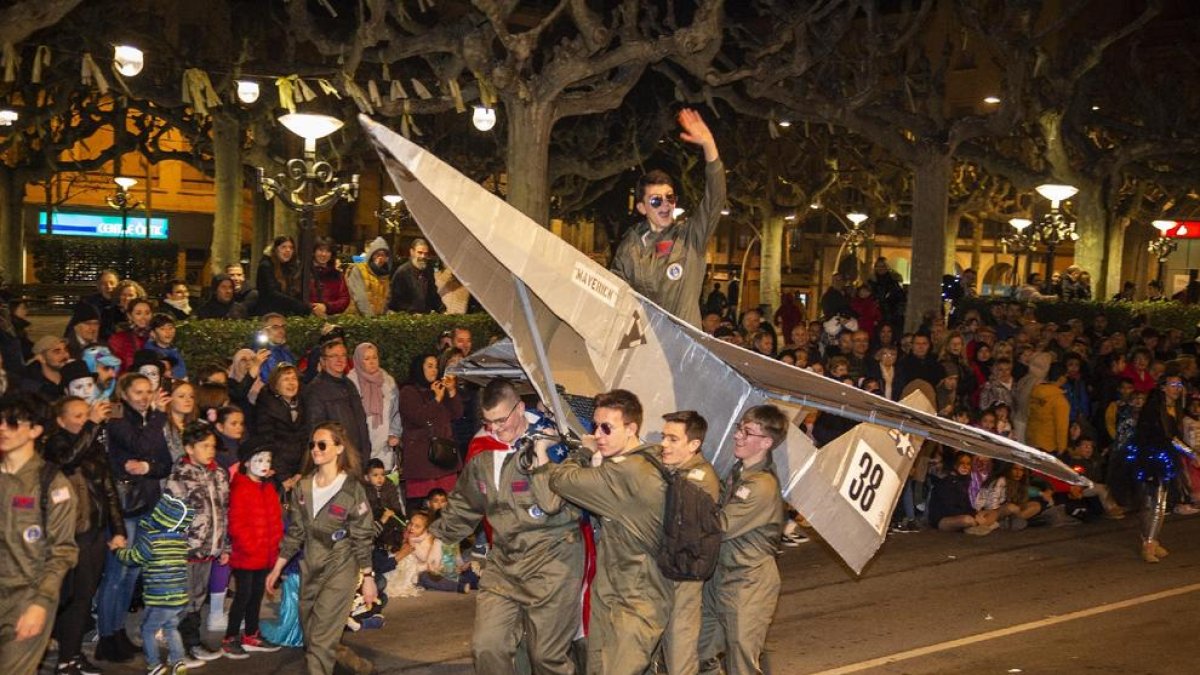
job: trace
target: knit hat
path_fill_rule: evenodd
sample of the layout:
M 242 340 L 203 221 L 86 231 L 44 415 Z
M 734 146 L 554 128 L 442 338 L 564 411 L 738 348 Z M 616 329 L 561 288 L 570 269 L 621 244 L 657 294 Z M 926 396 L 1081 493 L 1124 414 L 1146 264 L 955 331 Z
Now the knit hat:
M 83 350 L 82 359 L 93 373 L 96 372 L 98 364 L 113 368 L 118 368 L 121 364 L 120 358 L 113 355 L 109 348 L 101 345 L 94 345 Z
M 89 302 L 78 302 L 74 308 L 69 323 L 72 325 L 92 321 L 101 321 L 101 315 L 98 309 Z
M 163 494 L 151 513 L 150 518 L 159 526 L 168 531 L 186 531 L 194 518 L 194 511 L 188 508 L 185 502 L 168 494 Z
M 61 380 L 64 386 L 68 386 L 72 382 L 76 380 L 88 378 L 94 379 L 96 377 L 85 362 L 81 360 L 73 360 L 64 365 L 61 371 Z

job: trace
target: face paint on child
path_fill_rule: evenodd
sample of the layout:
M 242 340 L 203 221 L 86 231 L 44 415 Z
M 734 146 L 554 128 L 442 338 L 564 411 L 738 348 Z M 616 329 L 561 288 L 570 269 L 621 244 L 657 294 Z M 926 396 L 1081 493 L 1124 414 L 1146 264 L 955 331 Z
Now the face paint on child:
M 265 451 L 254 454 L 250 459 L 247 466 L 248 473 L 256 478 L 263 479 L 271 475 L 272 460 L 272 456 L 270 452 Z

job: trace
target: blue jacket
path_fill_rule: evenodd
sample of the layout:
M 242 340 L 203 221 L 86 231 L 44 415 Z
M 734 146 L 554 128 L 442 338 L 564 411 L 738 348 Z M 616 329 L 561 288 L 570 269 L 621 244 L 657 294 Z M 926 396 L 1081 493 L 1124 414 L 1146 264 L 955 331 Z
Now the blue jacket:
M 131 547 L 117 551 L 118 560 L 127 565 L 137 565 L 143 567 L 143 597 L 146 606 L 180 607 L 186 605 L 189 599 L 187 575 L 188 532 L 194 515 L 185 502 L 168 495 L 163 495 L 152 511 L 139 521 L 137 535 Z

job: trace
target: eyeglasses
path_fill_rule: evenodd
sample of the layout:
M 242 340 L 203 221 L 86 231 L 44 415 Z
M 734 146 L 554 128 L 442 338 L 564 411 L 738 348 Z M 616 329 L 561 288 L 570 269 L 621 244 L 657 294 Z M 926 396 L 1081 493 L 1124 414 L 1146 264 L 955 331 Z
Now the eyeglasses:
M 675 194 L 672 193 L 664 195 L 654 195 L 648 198 L 648 204 L 653 208 L 658 208 L 663 205 L 664 201 L 671 205 L 675 205 L 677 198 Z
M 321 451 L 325 451 L 335 446 L 334 443 L 321 440 L 323 441 L 317 441 L 309 442 L 308 446 L 310 450 L 316 449 Z
M 757 437 L 764 438 L 769 438 L 771 437 L 765 434 L 753 433 L 749 431 L 747 425 L 743 424 L 738 424 L 733 432 L 735 436 Z
M 32 424 L 29 420 L 19 418 L 12 416 L 0 417 L 0 425 L 12 429 L 18 428 L 23 424 Z
M 517 401 L 505 416 L 497 419 L 483 419 L 482 422 L 485 427 L 490 428 L 504 424 L 510 419 L 520 404 L 520 401 Z

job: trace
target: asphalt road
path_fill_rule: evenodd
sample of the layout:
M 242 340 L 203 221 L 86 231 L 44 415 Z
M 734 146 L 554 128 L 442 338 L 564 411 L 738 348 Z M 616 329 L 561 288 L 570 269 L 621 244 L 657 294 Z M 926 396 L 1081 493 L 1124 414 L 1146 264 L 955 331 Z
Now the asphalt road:
M 810 673 L 1122 673 L 1196 673 L 1195 641 L 1200 594 L 1200 516 L 1169 518 L 1162 541 L 1172 554 L 1156 566 L 1143 563 L 1138 555 L 1136 520 L 1104 521 L 1073 528 L 997 532 L 982 538 L 928 531 L 891 537 L 860 579 L 855 577 L 819 541 L 785 550 L 780 559 L 784 587 L 768 642 L 770 672 L 779 675 Z M 419 675 L 471 673 L 469 644 L 473 618 L 472 596 L 429 592 L 420 597 L 394 599 L 385 610 L 387 625 L 380 630 L 346 633 L 345 641 L 375 663 L 380 672 Z M 303 672 L 302 651 L 292 649 L 239 661 L 217 660 L 194 672 L 206 675 Z M 108 674 L 144 673 L 140 658 L 128 666 L 106 667 Z

